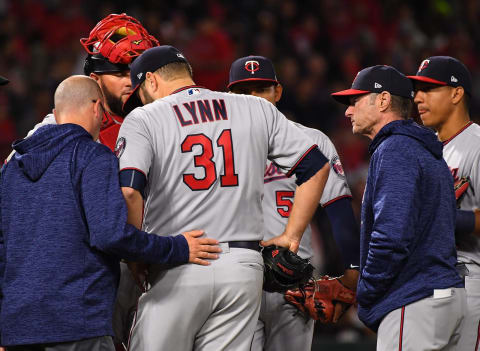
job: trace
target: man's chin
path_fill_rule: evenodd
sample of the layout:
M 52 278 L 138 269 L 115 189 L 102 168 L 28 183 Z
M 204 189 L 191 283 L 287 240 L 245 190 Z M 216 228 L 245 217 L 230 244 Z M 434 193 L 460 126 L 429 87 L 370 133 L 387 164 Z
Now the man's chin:
M 421 115 L 420 118 L 422 122 L 422 123 L 425 127 L 434 128 L 435 126 L 430 119 L 425 116 Z

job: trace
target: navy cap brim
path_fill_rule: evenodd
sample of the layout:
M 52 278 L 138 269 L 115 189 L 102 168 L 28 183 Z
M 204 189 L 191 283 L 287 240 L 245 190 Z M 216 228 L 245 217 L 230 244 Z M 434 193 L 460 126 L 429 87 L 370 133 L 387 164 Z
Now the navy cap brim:
M 5 85 L 9 83 L 9 80 L 6 78 L 2 76 L 0 76 L 0 85 Z
M 336 100 L 336 101 L 346 105 L 350 105 L 350 97 L 353 96 L 361 95 L 369 93 L 371 93 L 370 91 L 364 90 L 350 89 L 346 89 L 348 90 L 345 90 L 334 93 L 331 94 L 332 98 Z
M 122 110 L 127 114 L 137 107 L 142 106 L 143 104 L 141 100 L 136 92 L 137 92 L 141 84 L 138 84 L 129 95 L 126 100 L 122 107 Z
M 448 84 L 445 82 L 439 81 L 428 77 L 426 76 L 408 76 L 406 77 L 412 80 L 419 81 L 432 84 L 445 86 Z
M 249 78 L 247 79 L 243 79 L 234 81 L 228 84 L 227 88 L 230 89 L 232 86 L 242 82 L 261 81 L 271 82 L 276 84 L 280 84 L 279 83 L 277 80 L 262 78 Z

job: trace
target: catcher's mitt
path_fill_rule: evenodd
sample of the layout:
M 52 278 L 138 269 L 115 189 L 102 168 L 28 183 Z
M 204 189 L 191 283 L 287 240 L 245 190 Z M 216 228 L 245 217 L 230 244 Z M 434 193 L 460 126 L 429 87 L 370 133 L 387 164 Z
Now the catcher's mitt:
M 471 180 L 467 177 L 463 177 L 454 182 L 454 186 L 455 196 L 457 202 L 457 206 L 460 206 L 460 203 L 469 186 Z
M 341 302 L 350 305 L 355 303 L 355 292 L 344 286 L 338 278 L 331 278 L 328 276 L 324 276 L 317 280 L 311 281 L 305 286 L 295 290 L 290 290 L 285 293 L 285 300 L 294 306 L 307 317 L 317 320 L 323 323 L 327 323 L 332 322 L 334 313 L 334 302 Z
M 271 245 L 264 248 L 262 252 L 265 266 L 264 277 L 264 281 L 263 290 L 270 292 L 284 292 L 289 289 L 297 288 L 299 285 L 304 284 L 312 277 L 313 267 L 308 260 L 302 258 L 286 248 Z

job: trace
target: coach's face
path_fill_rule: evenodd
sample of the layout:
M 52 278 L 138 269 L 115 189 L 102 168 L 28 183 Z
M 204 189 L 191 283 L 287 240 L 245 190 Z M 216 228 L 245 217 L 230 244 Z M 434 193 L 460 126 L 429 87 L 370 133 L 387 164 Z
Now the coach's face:
M 116 72 L 101 74 L 92 73 L 91 77 L 96 80 L 100 87 L 105 98 L 105 107 L 111 114 L 123 117 L 125 116 L 122 107 L 132 90 L 129 69 L 121 72 Z
M 354 134 L 359 134 L 367 136 L 373 138 L 374 127 L 377 123 L 375 102 L 376 94 L 364 94 L 350 97 L 350 104 L 345 113 L 345 116 L 351 120 L 352 126 L 352 130 Z
M 454 106 L 451 102 L 451 93 L 453 88 L 448 86 L 442 86 L 420 82 L 415 82 L 415 94 L 414 101 L 417 106 L 419 114 L 423 124 L 428 127 L 437 128 L 444 124 L 453 111 Z

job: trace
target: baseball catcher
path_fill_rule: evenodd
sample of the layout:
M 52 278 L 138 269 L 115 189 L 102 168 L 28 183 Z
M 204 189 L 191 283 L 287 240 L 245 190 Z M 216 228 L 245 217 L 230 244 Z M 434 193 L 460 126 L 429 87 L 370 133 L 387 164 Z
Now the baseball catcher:
M 262 252 L 265 267 L 264 276 L 264 281 L 263 290 L 270 292 L 284 292 L 287 290 L 296 288 L 307 283 L 312 276 L 313 271 L 313 267 L 308 260 L 302 258 L 287 248 L 272 245 L 264 248 Z
M 325 323 L 336 322 L 349 306 L 355 303 L 355 292 L 343 285 L 339 278 L 332 278 L 328 276 L 323 276 L 317 280 L 312 280 L 304 286 L 294 290 L 288 290 L 285 294 L 285 300 L 294 306 L 307 317 Z

